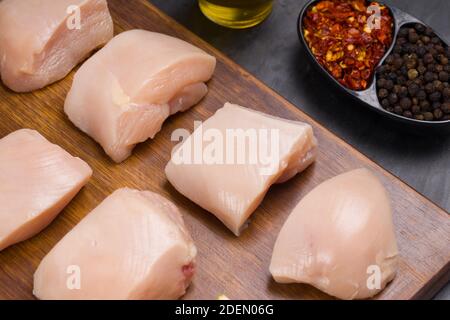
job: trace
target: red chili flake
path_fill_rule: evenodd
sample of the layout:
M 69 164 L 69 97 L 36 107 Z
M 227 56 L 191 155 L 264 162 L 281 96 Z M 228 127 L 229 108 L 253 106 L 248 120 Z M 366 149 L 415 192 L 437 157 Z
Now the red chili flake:
M 304 36 L 312 52 L 320 64 L 336 79 L 345 86 L 354 90 L 361 90 L 366 89 L 376 66 L 384 55 L 387 49 L 391 45 L 393 36 L 393 20 L 388 8 L 373 1 L 369 5 L 377 5 L 380 9 L 381 16 L 379 29 L 369 27 L 368 22 L 373 12 L 367 11 L 366 0 L 324 0 L 315 4 L 308 10 L 304 19 Z

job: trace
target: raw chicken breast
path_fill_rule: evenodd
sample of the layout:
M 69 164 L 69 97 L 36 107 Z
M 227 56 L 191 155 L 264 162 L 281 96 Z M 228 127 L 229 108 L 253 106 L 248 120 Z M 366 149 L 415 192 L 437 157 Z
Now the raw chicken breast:
M 4 0 L 0 4 L 0 72 L 3 82 L 11 89 L 18 92 L 27 92 L 42 88 L 65 77 L 71 70 L 93 50 L 109 41 L 113 36 L 113 23 L 105 0 Z M 79 11 L 73 10 L 76 5 Z
M 270 269 L 275 280 L 280 283 L 308 283 L 333 296 L 343 299 L 362 299 L 372 297 L 382 290 L 394 278 L 397 268 L 398 252 L 392 219 L 390 201 L 386 191 L 377 178 L 367 169 L 359 169 L 338 176 L 323 183 L 310 192 L 295 208 L 285 223 L 275 244 Z
M 207 86 L 203 83 L 210 79 L 214 71 L 216 62 L 215 58 L 186 42 L 163 34 L 140 30 L 131 30 L 118 35 L 106 46 L 87 61 L 76 74 L 73 85 L 65 101 L 65 111 L 74 124 L 101 144 L 107 154 L 116 162 L 120 162 L 129 157 L 135 145 L 155 136 L 160 130 L 163 123 L 171 114 L 188 109 L 199 102 L 207 94 Z
M 126 189 L 118 189 L 89 214 L 53 248 L 40 264 L 34 276 L 34 295 L 40 299 L 170 299 L 176 299 L 183 295 L 190 283 L 194 273 L 194 262 L 196 254 L 196 248 L 184 224 L 181 214 L 175 205 L 163 197 L 151 192 Z
M 27 239 L 35 235 L 45 228 L 70 201 L 87 182 L 93 172 L 86 163 L 78 158 L 73 157 L 60 147 L 49 142 L 37 132 L 29 129 L 23 129 L 12 133 L 0 140 L 0 251 L 11 245 Z
M 234 234 L 239 235 L 249 217 L 258 206 L 272 184 L 286 181 L 309 166 L 316 159 L 316 140 L 311 126 L 307 124 L 274 117 L 239 106 L 226 103 L 222 109 L 196 129 L 194 133 L 175 150 L 165 170 L 168 179 L 178 191 L 220 219 Z

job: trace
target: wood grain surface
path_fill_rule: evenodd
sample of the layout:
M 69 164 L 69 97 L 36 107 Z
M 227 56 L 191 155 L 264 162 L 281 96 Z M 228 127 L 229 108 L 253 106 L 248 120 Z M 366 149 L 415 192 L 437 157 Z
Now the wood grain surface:
M 197 275 L 185 298 L 190 299 L 214 299 L 221 293 L 233 299 L 326 299 L 330 297 L 308 285 L 281 285 L 274 282 L 268 271 L 273 245 L 283 223 L 297 202 L 318 184 L 336 175 L 355 168 L 364 167 L 371 169 L 381 180 L 391 194 L 394 211 L 394 221 L 400 254 L 399 274 L 376 299 L 402 299 L 429 298 L 450 279 L 450 219 L 446 212 L 438 207 L 325 129 L 216 50 L 163 14 L 144 0 L 108 0 L 116 27 L 116 33 L 129 29 L 138 28 L 169 34 L 191 42 L 216 56 L 219 61 L 214 77 L 208 84 L 210 92 L 201 103 L 187 112 L 170 118 L 155 139 L 139 145 L 127 161 L 119 165 L 112 162 L 103 152 L 100 146 L 73 126 L 63 113 L 63 103 L 72 81 L 73 73 L 65 79 L 45 89 L 27 94 L 16 94 L 0 85 L 0 137 L 23 127 L 36 129 L 52 142 L 60 145 L 72 154 L 85 160 L 94 170 L 93 178 L 50 226 L 34 238 L 0 252 L 0 299 L 32 299 L 32 280 L 34 271 L 45 254 L 77 223 L 115 189 L 125 186 L 159 192 L 179 206 L 199 250 Z M 206 212 L 175 191 L 166 180 L 163 169 L 169 158 L 173 145 L 170 141 L 170 134 L 177 128 L 193 129 L 194 121 L 208 119 L 226 100 L 284 118 L 304 121 L 313 125 L 320 146 L 318 159 L 314 165 L 287 183 L 272 187 L 261 205 L 254 214 L 249 228 L 238 239 L 212 215 Z

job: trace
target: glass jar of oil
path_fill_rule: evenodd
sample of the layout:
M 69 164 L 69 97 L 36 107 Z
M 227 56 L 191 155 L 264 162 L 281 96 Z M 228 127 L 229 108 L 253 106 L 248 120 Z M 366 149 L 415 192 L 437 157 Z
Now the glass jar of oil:
M 269 15 L 272 10 L 273 4 L 273 0 L 199 0 L 199 5 L 201 10 L 205 16 L 214 22 L 220 25 L 231 28 L 246 28 L 254 26 L 262 22 Z

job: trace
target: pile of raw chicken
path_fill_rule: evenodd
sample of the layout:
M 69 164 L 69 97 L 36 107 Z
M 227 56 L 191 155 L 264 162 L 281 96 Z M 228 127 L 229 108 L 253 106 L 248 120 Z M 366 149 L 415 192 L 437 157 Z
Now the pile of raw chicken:
M 0 4 L 0 73 L 4 85 L 17 92 L 28 92 L 42 88 L 63 78 L 78 64 L 97 48 L 104 46 L 86 61 L 77 71 L 63 109 L 75 126 L 97 141 L 114 161 L 121 162 L 130 156 L 135 145 L 155 136 L 167 117 L 195 106 L 209 92 L 206 83 L 214 74 L 216 59 L 193 45 L 167 35 L 141 30 L 127 31 L 113 37 L 113 23 L 106 0 L 3 0 Z M 177 206 L 156 193 L 125 188 L 115 191 L 70 231 L 43 259 L 34 275 L 34 295 L 40 299 L 175 299 L 184 295 L 194 276 L 197 250 Z M 299 202 L 285 223 L 274 246 L 270 271 L 276 281 L 282 283 L 308 283 L 331 295 L 344 299 L 362 299 L 375 296 L 395 277 L 398 256 L 389 197 L 384 187 L 369 170 L 359 169 L 334 177 L 318 186 Z M 228 103 L 200 126 L 202 130 L 213 129 L 224 134 L 227 129 L 274 129 L 279 131 L 281 143 L 277 155 L 277 170 L 261 176 L 261 164 L 191 164 L 174 161 L 190 144 L 195 132 L 177 147 L 165 169 L 168 181 L 182 194 L 220 219 L 238 237 L 272 184 L 286 182 L 314 162 L 317 154 L 317 144 L 311 125 L 274 117 L 243 107 Z M 0 139 L 0 250 L 32 237 L 44 229 L 72 199 L 91 177 L 92 171 L 88 164 L 48 141 L 35 130 L 21 129 Z M 77 265 L 83 272 L 83 286 L 75 291 L 67 285 L 67 269 Z M 373 265 L 379 269 L 379 285 L 368 285 L 368 270 Z M 77 4 L 82 18 L 77 26 L 66 8 Z M 270 144 L 269 138 L 261 143 Z

